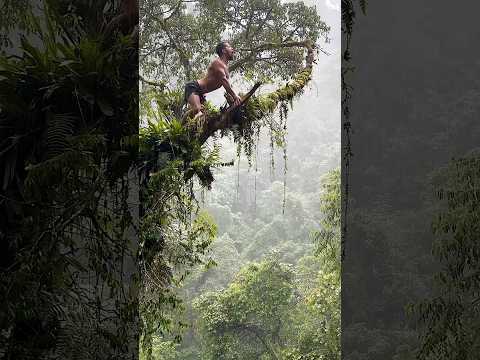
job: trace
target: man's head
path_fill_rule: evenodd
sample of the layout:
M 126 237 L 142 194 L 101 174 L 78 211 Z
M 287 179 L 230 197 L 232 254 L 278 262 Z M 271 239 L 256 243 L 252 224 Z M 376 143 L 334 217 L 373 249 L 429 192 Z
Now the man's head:
M 232 60 L 233 58 L 234 50 L 228 41 L 222 41 L 217 44 L 215 51 L 218 55 L 219 56 L 225 56 L 228 60 Z

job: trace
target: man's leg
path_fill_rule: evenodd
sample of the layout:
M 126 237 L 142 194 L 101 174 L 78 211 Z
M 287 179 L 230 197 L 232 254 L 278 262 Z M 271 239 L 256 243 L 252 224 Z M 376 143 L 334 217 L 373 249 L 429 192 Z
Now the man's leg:
M 193 115 L 196 120 L 198 117 L 203 115 L 203 106 L 201 103 L 199 94 L 193 93 L 189 95 L 188 101 L 191 111 L 190 115 Z

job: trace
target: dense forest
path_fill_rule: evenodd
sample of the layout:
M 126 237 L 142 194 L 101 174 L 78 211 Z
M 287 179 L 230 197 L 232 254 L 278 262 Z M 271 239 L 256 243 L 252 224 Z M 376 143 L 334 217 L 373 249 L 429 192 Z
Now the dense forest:
M 479 324 L 478 240 L 478 142 L 480 131 L 478 124 L 479 100 L 478 66 L 471 54 L 471 47 L 479 33 L 473 22 L 476 12 L 467 6 L 453 10 L 446 2 L 432 6 L 414 1 L 368 3 L 364 17 L 358 3 L 346 1 L 342 3 L 342 16 L 346 17 L 344 3 L 354 3 L 356 11 L 346 66 L 354 65 L 355 71 L 348 73 L 348 84 L 352 87 L 349 104 L 350 116 L 343 124 L 351 126 L 351 147 L 349 207 L 347 217 L 341 220 L 348 225 L 344 248 L 345 256 L 342 262 L 342 356 L 346 359 L 393 359 L 397 360 L 430 359 L 474 359 L 478 357 L 479 331 L 472 323 Z M 455 30 L 451 32 L 443 27 L 448 21 Z M 347 145 L 345 130 L 342 145 Z
M 239 215 L 222 235 L 220 229 L 212 248 L 211 255 L 217 265 L 208 269 L 202 268 L 195 270 L 179 290 L 179 296 L 184 300 L 184 309 L 176 314 L 186 327 L 178 330 L 183 336 L 183 341 L 178 345 L 173 337 L 155 337 L 152 354 L 154 358 L 178 359 L 219 358 L 313 358 L 339 358 L 340 309 L 339 224 L 340 206 L 339 171 L 333 171 L 324 180 L 321 211 L 326 215 L 320 222 L 324 231 L 315 231 L 304 241 L 298 234 L 285 232 L 283 226 L 289 226 L 289 219 L 281 220 L 277 218 L 272 224 L 262 224 L 264 229 L 254 236 L 250 236 L 260 225 L 249 226 L 247 221 L 242 223 Z M 289 237 L 299 242 L 295 245 L 285 246 Z M 225 222 L 218 222 L 219 227 L 225 227 Z M 292 253 L 292 248 L 297 251 L 305 255 Z M 258 241 L 259 245 L 253 244 L 252 239 Z M 252 254 L 252 248 L 258 252 Z

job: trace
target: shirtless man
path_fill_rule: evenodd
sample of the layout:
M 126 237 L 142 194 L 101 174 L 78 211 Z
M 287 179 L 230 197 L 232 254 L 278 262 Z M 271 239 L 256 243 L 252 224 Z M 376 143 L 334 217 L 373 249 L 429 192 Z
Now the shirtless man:
M 221 41 L 216 47 L 216 52 L 219 56 L 208 66 L 206 76 L 201 79 L 187 83 L 185 87 L 185 100 L 190 106 L 190 115 L 194 115 L 195 119 L 203 114 L 203 104 L 206 100 L 204 94 L 211 92 L 223 86 L 227 92 L 233 99 L 233 105 L 239 105 L 241 100 L 240 98 L 232 89 L 229 82 L 229 76 L 228 65 L 229 61 L 233 59 L 234 50 L 227 41 Z

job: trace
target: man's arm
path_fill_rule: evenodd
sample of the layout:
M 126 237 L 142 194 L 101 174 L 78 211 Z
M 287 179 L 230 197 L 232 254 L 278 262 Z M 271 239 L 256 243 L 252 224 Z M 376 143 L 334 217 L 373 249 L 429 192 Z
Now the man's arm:
M 224 69 L 219 65 L 217 65 L 217 73 L 220 79 L 222 85 L 225 89 L 229 95 L 231 95 L 234 100 L 234 105 L 236 106 L 240 104 L 241 100 L 239 96 L 233 91 L 226 75 L 226 73 Z

